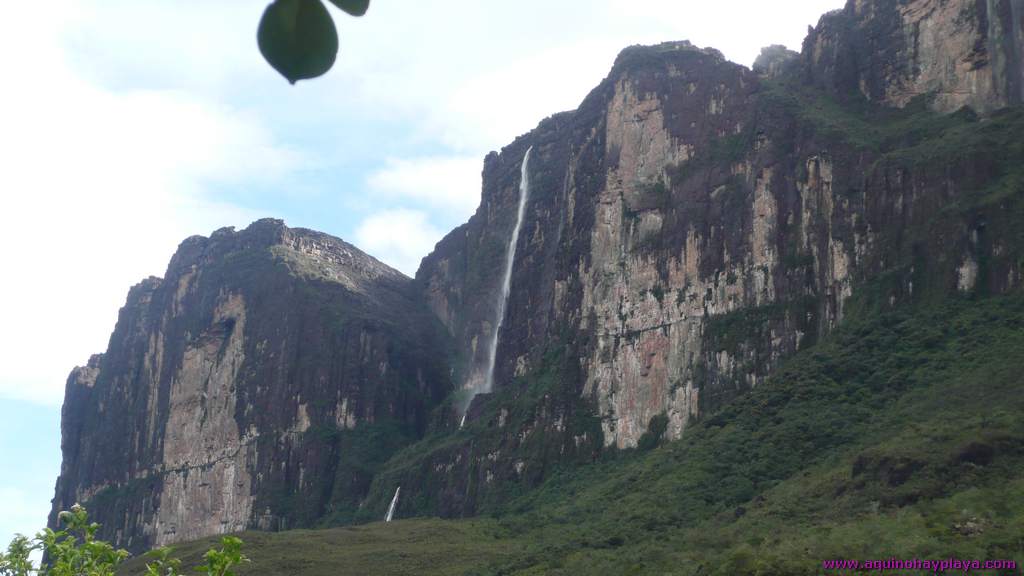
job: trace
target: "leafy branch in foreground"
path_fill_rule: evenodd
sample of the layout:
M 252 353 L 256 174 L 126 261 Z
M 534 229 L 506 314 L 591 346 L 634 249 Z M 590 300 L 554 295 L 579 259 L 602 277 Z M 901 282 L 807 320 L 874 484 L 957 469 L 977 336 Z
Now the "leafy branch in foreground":
M 259 24 L 257 35 L 259 49 L 268 63 L 292 84 L 299 80 L 317 77 L 329 71 L 336 59 L 339 45 L 337 30 L 329 13 L 321 0 L 274 0 L 266 9 Z M 331 3 L 352 16 L 363 16 L 369 7 L 369 0 L 330 0 Z
M 71 510 L 61 512 L 58 517 L 60 522 L 66 524 L 66 528 L 58 531 L 47 528 L 31 541 L 23 535 L 17 535 L 9 545 L 6 553 L 0 553 L 0 576 L 27 576 L 34 573 L 40 576 L 113 576 L 116 567 L 130 555 L 127 551 L 116 549 L 108 543 L 94 538 L 100 524 L 89 523 L 86 508 L 76 504 Z M 42 551 L 47 561 L 36 570 L 29 556 L 36 551 Z
M 169 547 L 162 547 L 149 552 L 148 555 L 154 558 L 154 562 L 146 564 L 146 576 L 176 576 L 180 575 L 181 560 L 176 558 L 171 558 L 172 549 Z
M 221 550 L 209 549 L 204 556 L 206 564 L 196 568 L 196 571 L 212 576 L 235 576 L 232 567 L 251 561 L 241 553 L 242 540 L 232 536 L 226 536 L 221 539 Z M 155 559 L 152 563 L 147 563 L 145 576 L 180 576 L 181 559 L 171 558 L 172 549 L 168 547 L 160 547 L 147 554 Z
M 77 504 L 69 510 L 61 512 L 57 519 L 67 527 L 57 531 L 47 528 L 31 540 L 23 535 L 16 535 L 7 548 L 6 552 L 0 551 L 0 576 L 114 576 L 117 568 L 130 554 L 126 550 L 116 549 L 110 544 L 95 537 L 100 525 L 88 522 L 88 514 L 85 508 Z M 220 550 L 210 549 L 204 556 L 206 564 L 195 569 L 210 576 L 234 576 L 233 567 L 250 560 L 241 553 L 242 540 L 232 536 L 222 537 Z M 146 576 L 180 576 L 181 560 L 170 557 L 172 549 L 164 547 L 150 552 L 155 561 L 146 565 Z M 44 556 L 44 562 L 36 569 L 30 556 L 40 550 Z
M 222 548 L 219 550 L 210 550 L 203 556 L 206 561 L 206 565 L 199 568 L 199 571 L 204 572 L 210 576 L 235 576 L 231 568 L 244 562 L 249 562 L 248 558 L 241 554 L 242 540 L 236 537 L 227 536 L 222 538 Z

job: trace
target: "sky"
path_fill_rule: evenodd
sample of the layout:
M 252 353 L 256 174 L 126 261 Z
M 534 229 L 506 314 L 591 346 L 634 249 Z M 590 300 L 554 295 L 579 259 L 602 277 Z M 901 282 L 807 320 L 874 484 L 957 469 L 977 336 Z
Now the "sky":
M 555 112 L 573 109 L 608 72 L 616 54 L 628 45 L 685 39 L 721 50 L 729 60 L 750 66 L 762 46 L 781 43 L 797 51 L 808 28 L 825 12 L 842 7 L 842 0 L 714 0 L 521 0 L 513 3 L 488 0 L 373 0 L 366 16 L 356 19 L 332 9 L 342 45 L 337 64 L 326 76 L 291 86 L 263 61 L 256 46 L 255 31 L 266 0 L 52 0 L 9 3 L 0 22 L 0 258 L 0 464 L 0 547 L 17 532 L 32 534 L 44 526 L 60 464 L 60 412 L 66 374 L 105 347 L 129 287 L 147 276 L 161 276 L 178 243 L 188 236 L 268 217 L 339 236 L 409 275 L 445 233 L 467 219 L 479 202 L 482 159 Z

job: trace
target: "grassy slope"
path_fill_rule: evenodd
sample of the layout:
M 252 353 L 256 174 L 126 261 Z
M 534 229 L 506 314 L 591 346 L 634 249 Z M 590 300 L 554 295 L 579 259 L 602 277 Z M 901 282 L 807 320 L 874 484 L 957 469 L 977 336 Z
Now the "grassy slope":
M 500 531 L 493 520 L 486 519 L 451 522 L 427 519 L 412 519 L 385 524 L 381 523 L 321 530 L 295 530 L 277 533 L 247 532 L 238 535 L 244 540 L 243 553 L 252 560 L 238 569 L 238 574 L 261 575 L 297 574 L 320 576 L 385 574 L 399 576 L 422 576 L 462 574 L 474 567 L 513 558 L 516 542 L 495 537 Z M 199 566 L 202 562 L 202 554 L 218 541 L 212 538 L 187 544 L 175 549 L 174 556 L 182 558 L 184 566 Z M 144 574 L 145 557 L 131 559 L 120 572 L 125 574 Z
M 254 562 L 243 574 L 787 574 L 818 573 L 821 560 L 834 557 L 1009 558 L 1024 560 L 1024 391 L 1024 293 L 982 300 L 950 300 L 940 307 L 897 310 L 850 322 L 816 346 L 796 355 L 771 379 L 721 412 L 691 427 L 680 441 L 645 452 L 628 451 L 589 466 L 567 469 L 491 518 L 465 521 L 410 520 L 329 530 L 244 535 Z M 194 556 L 208 541 L 182 547 Z

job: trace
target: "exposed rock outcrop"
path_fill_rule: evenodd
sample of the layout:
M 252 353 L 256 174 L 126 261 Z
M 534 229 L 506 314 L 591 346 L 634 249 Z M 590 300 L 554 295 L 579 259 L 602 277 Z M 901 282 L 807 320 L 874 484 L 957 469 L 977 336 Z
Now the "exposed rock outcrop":
M 286 228 L 280 221 L 260 220 L 241 232 L 220 229 L 209 238 L 193 237 L 182 243 L 163 279 L 150 278 L 131 289 L 106 353 L 75 369 L 68 380 L 63 415 L 63 463 L 53 513 L 83 501 L 112 541 L 135 550 L 250 528 L 277 529 L 301 525 L 357 507 L 371 480 L 363 447 L 353 448 L 348 437 L 372 438 L 372 430 L 386 430 L 393 438 L 379 447 L 379 460 L 424 431 L 429 410 L 449 392 L 442 331 L 411 289 L 411 280 L 338 239 L 311 231 Z
M 857 94 L 879 103 L 902 107 L 917 96 L 933 96 L 932 108 L 949 113 L 966 105 L 978 112 L 987 112 L 1024 101 L 1024 58 L 1024 0 L 914 0 L 907 2 L 876 0 L 849 0 L 844 9 L 824 16 L 817 27 L 810 30 L 802 49 L 808 78 L 842 96 Z
M 796 52 L 792 51 L 781 45 L 772 45 L 767 47 L 762 48 L 760 54 L 755 60 L 752 67 L 753 71 L 766 77 L 771 78 L 778 77 L 786 71 L 787 67 L 795 63 L 799 60 L 800 54 Z

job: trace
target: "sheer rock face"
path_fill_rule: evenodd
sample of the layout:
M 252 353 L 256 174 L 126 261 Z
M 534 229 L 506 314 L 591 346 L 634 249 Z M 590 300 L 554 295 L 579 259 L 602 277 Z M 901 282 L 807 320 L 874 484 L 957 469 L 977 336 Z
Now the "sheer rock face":
M 758 77 L 746 69 L 726 62 L 717 51 L 697 49 L 685 42 L 623 51 L 608 78 L 589 95 L 577 111 L 554 116 L 485 162 L 483 204 L 466 226 L 450 234 L 425 261 L 418 275 L 435 310 L 471 351 L 475 337 L 491 328 L 492 306 L 461 306 L 466 294 L 485 295 L 482 302 L 492 302 L 501 261 L 519 188 L 519 164 L 528 145 L 535 146 L 530 168 L 531 195 L 513 274 L 512 293 L 499 344 L 496 382 L 503 383 L 536 369 L 548 342 L 556 342 L 567 329 L 591 342 L 577 350 L 586 385 L 579 392 L 595 399 L 606 420 L 605 442 L 631 446 L 645 429 L 648 417 L 671 409 L 678 430 L 697 409 L 698 395 L 692 388 L 671 387 L 687 368 L 686 355 L 699 355 L 699 349 L 687 345 L 695 334 L 689 314 L 695 308 L 703 311 L 703 284 L 694 283 L 689 289 L 701 293 L 697 304 L 685 299 L 676 304 L 671 289 L 654 296 L 668 281 L 685 282 L 687 265 L 696 283 L 700 269 L 696 230 L 689 231 L 691 252 L 686 260 L 686 231 L 680 236 L 682 212 L 669 208 L 670 168 L 688 162 L 702 143 L 743 131 L 752 113 Z M 656 248 L 668 237 L 684 242 L 672 255 Z M 706 258 L 704 268 L 710 270 L 715 264 Z
M 999 216 L 951 216 L 942 210 L 960 191 L 989 185 L 1000 175 L 988 159 L 968 152 L 940 172 L 888 160 L 884 155 L 806 126 L 797 111 L 778 104 L 776 79 L 794 59 L 781 51 L 757 73 L 725 61 L 717 52 L 681 43 L 624 50 L 609 75 L 574 112 L 553 116 L 485 162 L 482 206 L 468 224 L 449 235 L 424 262 L 417 276 L 435 310 L 467 351 L 489 328 L 505 240 L 513 224 L 522 156 L 531 145 L 531 198 L 518 246 L 510 299 L 498 349 L 496 385 L 506 386 L 540 369 L 545 351 L 562 346 L 579 359 L 579 393 L 601 416 L 604 446 L 634 447 L 654 414 L 669 415 L 669 437 L 678 437 L 689 421 L 761 381 L 786 356 L 839 324 L 855 287 L 885 271 L 901 270 L 889 298 L 910 297 L 924 267 L 934 284 L 968 292 L 976 285 L 976 225 Z M 880 104 L 901 107 L 916 93 L 932 92 L 934 109 L 947 112 L 968 104 L 983 113 L 1016 102 L 1020 41 L 1008 16 L 1018 4 L 920 0 L 901 2 L 853 1 L 843 11 L 824 17 L 805 43 L 802 64 L 790 68 L 804 86 L 819 85 L 833 96 L 850 86 Z M 1006 290 L 1020 273 L 1013 257 L 1002 257 L 985 289 Z M 511 430 L 506 453 L 523 444 Z M 1001 234 L 1012 226 L 1004 217 Z
M 932 105 L 935 110 L 949 112 L 966 105 L 978 112 L 986 112 L 1022 102 L 1024 98 L 1024 0 L 915 0 L 904 2 L 880 0 L 850 0 L 844 9 L 824 16 L 817 27 L 810 31 L 802 49 L 808 77 L 841 95 L 860 94 L 871 100 L 901 108 L 918 95 L 935 94 Z
M 1005 159 L 982 145 L 943 155 L 916 146 L 941 120 L 928 116 L 912 132 L 885 135 L 884 123 L 919 92 L 933 92 L 932 108 L 944 112 L 968 104 L 984 117 L 967 114 L 949 138 L 962 137 L 968 123 L 989 127 L 993 139 L 1009 123 L 991 111 L 1019 100 L 1019 5 L 1017 1 L 856 0 L 812 29 L 799 57 L 775 47 L 753 71 L 726 61 L 719 52 L 682 42 L 624 49 L 606 79 L 574 111 L 556 114 L 484 161 L 482 202 L 474 217 L 441 240 L 411 282 L 337 239 L 268 222 L 183 242 L 164 279 L 150 279 L 132 289 L 106 353 L 69 377 L 64 415 L 64 462 L 54 510 L 88 500 L 117 542 L 137 548 L 247 527 L 276 529 L 313 524 L 347 506 L 383 516 L 398 484 L 403 488 L 395 517 L 415 514 L 468 515 L 542 481 L 555 462 L 588 461 L 604 449 L 636 446 L 654 415 L 668 416 L 668 439 L 764 379 L 788 356 L 834 328 L 858 306 L 888 306 L 938 293 L 985 294 L 1019 287 L 1024 256 L 1019 186 Z M 530 197 L 521 231 L 497 356 L 494 392 L 471 403 L 467 429 L 457 433 L 459 415 L 443 403 L 429 421 L 435 433 L 370 479 L 348 460 L 346 433 L 394 420 L 410 428 L 409 442 L 423 435 L 428 411 L 479 368 L 493 321 L 508 239 L 515 224 L 523 156 L 531 145 Z
M 478 334 L 488 327 L 491 310 L 460 307 L 458 298 L 466 293 L 493 294 L 499 258 L 480 258 L 474 247 L 498 245 L 512 224 L 505 221 L 518 191 L 518 165 L 527 146 L 534 145 L 530 171 L 532 193 L 517 252 L 511 299 L 499 345 L 496 382 L 500 385 L 538 369 L 546 349 L 566 344 L 579 359 L 580 393 L 601 416 L 604 445 L 634 447 L 653 415 L 668 413 L 671 437 L 676 437 L 705 404 L 719 404 L 740 389 L 754 384 L 817 327 L 806 315 L 804 296 L 831 293 L 848 296 L 855 239 L 839 240 L 833 236 L 832 162 L 818 155 L 792 156 L 770 142 L 771 120 L 758 113 L 762 78 L 711 50 L 675 43 L 623 51 L 608 78 L 573 113 L 557 115 L 487 161 L 484 173 L 484 202 L 469 224 L 442 241 L 417 274 L 433 306 L 455 334 Z M 739 355 L 710 346 L 708 319 L 780 303 L 790 306 L 762 328 L 764 337 Z M 817 256 L 813 282 L 807 283 L 808 270 L 784 266 L 781 260 L 795 243 L 807 257 Z M 840 320 L 842 297 L 815 311 L 826 325 Z M 795 180 L 798 165 L 807 175 Z
M 306 524 L 329 513 L 334 505 L 361 498 L 369 480 L 340 474 L 349 455 L 329 440 L 341 432 L 393 420 L 417 434 L 424 430 L 428 411 L 448 391 L 441 344 L 433 319 L 411 290 L 411 280 L 335 238 L 309 231 L 287 228 L 277 221 L 263 220 L 238 233 L 228 229 L 186 240 L 173 258 L 164 279 L 151 278 L 132 288 L 106 351 L 69 376 L 63 415 L 63 468 L 57 484 L 54 513 L 77 502 L 89 503 L 90 512 L 116 544 L 136 550 L 256 527 L 273 529 Z

